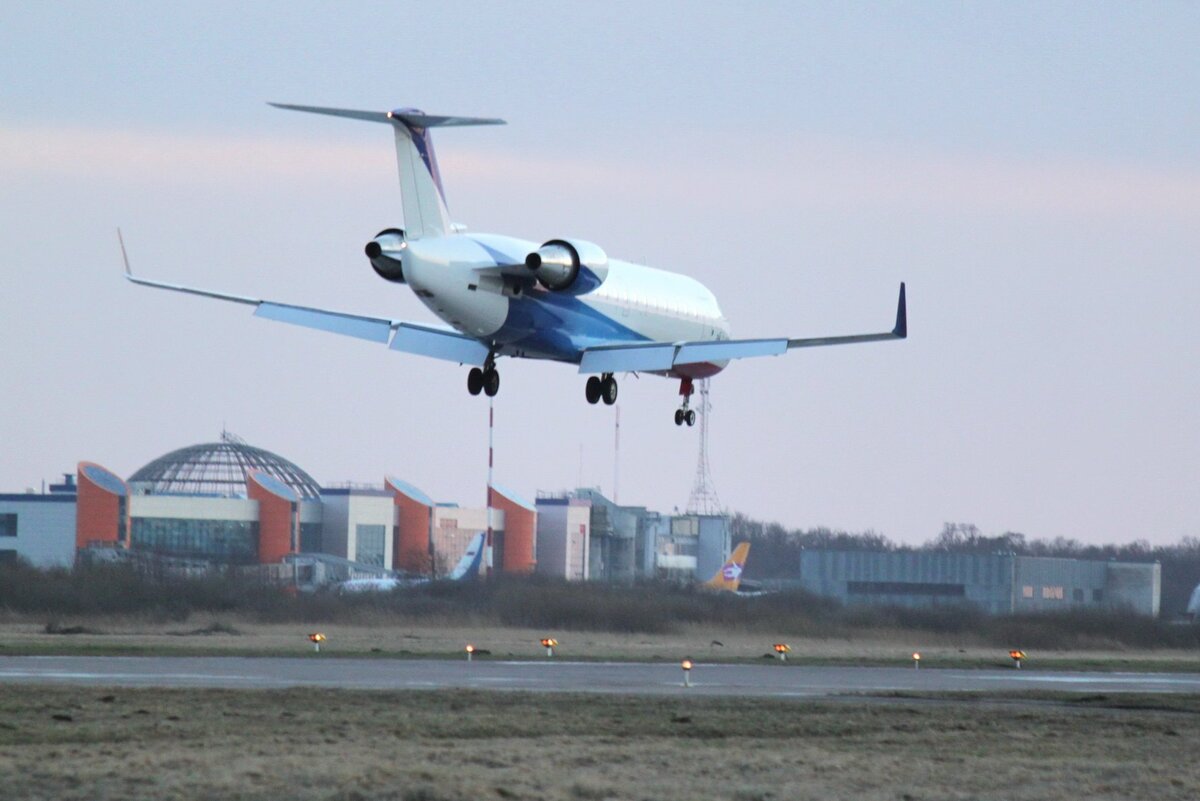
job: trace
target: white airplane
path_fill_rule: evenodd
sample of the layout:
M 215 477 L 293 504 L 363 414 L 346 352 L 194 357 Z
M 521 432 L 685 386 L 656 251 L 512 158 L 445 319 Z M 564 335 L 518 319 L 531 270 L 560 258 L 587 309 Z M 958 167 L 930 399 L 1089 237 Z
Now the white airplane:
M 272 103 L 280 108 L 387 124 L 394 132 L 405 227 L 384 229 L 366 245 L 366 254 L 377 275 L 392 283 L 406 284 L 449 329 L 393 319 L 361 316 L 188 287 L 133 276 L 121 244 L 127 278 L 134 283 L 255 306 L 255 316 L 388 344 L 391 349 L 469 365 L 468 392 L 495 396 L 501 383 L 495 362 L 502 356 L 551 360 L 573 364 L 586 376 L 585 395 L 589 403 L 615 404 L 618 394 L 617 373 L 649 373 L 679 380 L 682 406 L 674 412 L 675 425 L 694 425 L 696 412 L 688 408 L 694 380 L 718 374 L 733 359 L 778 355 L 795 348 L 901 339 L 907 337 L 905 289 L 901 283 L 895 325 L 890 332 L 831 337 L 734 339 L 713 293 L 688 276 L 612 259 L 597 244 L 574 238 L 553 238 L 540 244 L 501 235 L 468 233 L 465 227 L 451 222 L 430 132 L 435 127 L 504 124 L 504 120 L 431 115 L 409 108 L 378 112 Z

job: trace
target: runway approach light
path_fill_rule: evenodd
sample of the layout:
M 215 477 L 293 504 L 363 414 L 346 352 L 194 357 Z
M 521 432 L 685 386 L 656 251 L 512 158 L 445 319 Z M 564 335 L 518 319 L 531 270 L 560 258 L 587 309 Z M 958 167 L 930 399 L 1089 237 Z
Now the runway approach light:
M 775 643 L 773 647 L 780 661 L 787 661 L 787 654 L 791 652 L 791 649 L 789 645 L 785 643 Z
M 472 644 L 466 644 L 465 650 L 467 657 L 467 661 L 471 662 L 476 649 Z
M 539 641 L 543 647 L 546 648 L 547 656 L 552 658 L 554 655 L 554 648 L 558 645 L 558 641 L 553 638 L 543 638 Z
M 912 657 L 914 664 L 914 669 L 919 669 L 920 665 L 921 655 L 919 652 L 913 652 Z
M 321 643 L 327 639 L 323 633 L 309 633 L 308 638 L 314 645 L 314 651 L 318 653 L 320 652 Z
M 1026 659 L 1026 655 L 1024 651 L 1013 649 L 1015 650 L 1010 650 L 1009 655 L 1011 659 L 1013 659 L 1015 668 L 1019 670 L 1024 659 Z
M 693 666 L 693 661 L 689 658 L 685 658 L 681 664 L 684 676 L 684 687 L 690 687 L 690 672 Z

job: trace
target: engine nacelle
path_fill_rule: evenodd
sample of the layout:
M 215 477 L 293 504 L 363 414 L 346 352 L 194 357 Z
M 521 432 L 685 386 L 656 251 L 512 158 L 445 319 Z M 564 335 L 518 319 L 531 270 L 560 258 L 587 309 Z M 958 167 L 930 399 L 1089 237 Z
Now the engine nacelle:
M 580 240 L 560 240 L 549 240 L 536 251 L 528 255 L 525 263 L 543 286 L 549 290 L 577 295 L 585 294 L 595 289 L 604 281 L 608 271 L 608 260 L 604 251 L 595 244 Z
M 390 228 L 382 231 L 365 246 L 365 252 L 375 272 L 381 277 L 390 282 L 405 283 L 402 260 L 403 253 L 407 246 L 403 229 Z

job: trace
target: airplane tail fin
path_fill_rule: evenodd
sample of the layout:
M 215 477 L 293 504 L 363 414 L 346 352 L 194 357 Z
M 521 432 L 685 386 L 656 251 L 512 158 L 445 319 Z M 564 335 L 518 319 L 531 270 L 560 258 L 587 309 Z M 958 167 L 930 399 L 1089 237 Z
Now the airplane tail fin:
M 478 579 L 484 550 L 485 532 L 481 532 L 473 538 L 462 558 L 448 576 L 450 580 L 457 581 Z
M 703 585 L 708 588 L 734 592 L 738 589 L 750 546 L 750 542 L 742 542 L 734 550 L 729 558 L 718 572 L 708 581 Z
M 500 119 L 429 115 L 415 109 L 404 108 L 386 112 L 380 112 L 274 103 L 269 103 L 277 108 L 390 124 L 394 131 L 406 237 L 411 240 L 447 235 L 451 228 L 443 187 L 430 132 L 432 127 L 505 124 Z

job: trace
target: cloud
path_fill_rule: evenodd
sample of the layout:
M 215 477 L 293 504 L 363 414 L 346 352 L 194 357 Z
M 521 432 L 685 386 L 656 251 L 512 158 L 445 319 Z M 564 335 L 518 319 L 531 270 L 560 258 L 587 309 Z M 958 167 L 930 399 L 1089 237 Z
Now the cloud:
M 496 183 L 510 190 L 534 191 L 536 187 L 568 185 L 578 190 L 626 198 L 632 187 L 645 198 L 695 209 L 719 196 L 761 208 L 836 209 L 890 208 L 945 213 L 964 211 L 1079 216 L 1200 219 L 1200 171 L 1104 162 L 952 154 L 841 142 L 802 140 L 749 142 L 744 136 L 735 148 L 715 147 L 712 133 L 701 139 L 684 139 L 665 157 L 589 152 L 588 157 L 459 146 L 440 152 L 443 170 L 458 185 L 471 182 Z M 350 186 L 378 179 L 381 172 L 394 170 L 391 148 L 383 143 L 356 144 L 284 137 L 61 128 L 56 126 L 0 129 L 0 176 L 49 175 L 145 185 L 186 183 L 238 187 L 249 182 L 319 181 Z

